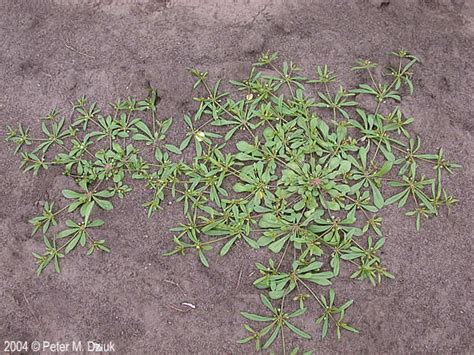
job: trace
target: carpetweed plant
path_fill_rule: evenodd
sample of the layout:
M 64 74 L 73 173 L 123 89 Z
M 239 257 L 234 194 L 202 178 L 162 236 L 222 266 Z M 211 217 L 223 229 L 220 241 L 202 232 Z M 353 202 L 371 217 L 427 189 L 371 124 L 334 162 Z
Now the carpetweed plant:
M 443 205 L 449 210 L 456 201 L 442 186 L 443 173 L 452 173 L 459 165 L 447 162 L 442 149 L 434 153 L 424 153 L 420 147 L 420 138 L 407 130 L 414 118 L 404 116 L 397 104 L 402 100 L 402 93 L 413 93 L 412 69 L 419 60 L 404 50 L 390 53 L 393 59 L 386 71 L 378 75 L 377 64 L 367 60 L 359 60 L 354 68 L 363 82 L 353 89 L 335 87 L 336 75 L 326 66 L 318 66 L 312 79 L 304 77 L 296 64 L 285 62 L 278 68 L 276 54 L 263 54 L 244 81 L 229 81 L 234 87 L 233 94 L 221 89 L 221 81 L 210 84 L 207 73 L 192 68 L 191 73 L 196 79 L 194 87 L 199 92 L 197 112 L 183 117 L 188 131 L 180 144 L 164 143 L 173 119 L 157 118 L 158 94 L 153 88 L 145 100 L 126 99 L 115 102 L 107 114 L 83 97 L 74 103 L 68 119 L 55 108 L 41 120 L 42 137 L 34 138 L 21 124 L 15 129 L 9 128 L 7 140 L 16 144 L 16 151 L 21 153 L 23 169 L 35 173 L 59 165 L 77 184 L 75 189 L 61 191 L 69 203 L 58 207 L 52 202 L 46 202 L 40 215 L 31 219 L 34 234 L 41 233 L 45 251 L 35 253 L 38 275 L 51 263 L 59 273 L 62 259 L 80 246 L 86 248 L 88 256 L 96 251 L 109 252 L 106 241 L 96 238 L 104 221 L 93 217 L 97 209 L 112 210 L 114 198 L 124 198 L 132 189 L 130 181 L 143 180 L 150 191 L 150 200 L 143 204 L 150 217 L 160 209 L 166 193 L 181 202 L 185 221 L 172 229 L 174 248 L 164 255 L 195 253 L 206 268 L 211 249 L 217 247 L 221 256 L 230 255 L 238 242 L 252 249 L 268 248 L 275 256 L 256 265 L 259 275 L 253 283 L 261 292 L 262 311 L 257 314 L 245 312 L 240 313 L 251 323 L 243 325 L 249 334 L 240 343 L 254 342 L 257 350 L 270 348 L 278 338 L 284 354 L 286 350 L 285 335 L 291 333 L 309 340 L 312 335 L 293 324 L 296 318 L 309 314 L 321 328 L 321 336 L 325 337 L 332 328 L 340 338 L 342 331 L 359 332 L 346 321 L 346 312 L 353 301 L 339 302 L 332 288 L 320 295 L 340 273 L 342 266 L 351 271 L 351 278 L 368 281 L 374 285 L 392 276 L 383 263 L 379 253 L 384 243 L 381 209 L 388 205 L 408 206 L 418 231 L 423 218 L 437 215 Z M 187 149 L 192 151 L 192 159 L 172 159 Z M 371 100 L 358 101 L 361 96 Z M 300 353 L 295 347 L 291 354 Z M 429 178 L 422 174 L 432 172 Z

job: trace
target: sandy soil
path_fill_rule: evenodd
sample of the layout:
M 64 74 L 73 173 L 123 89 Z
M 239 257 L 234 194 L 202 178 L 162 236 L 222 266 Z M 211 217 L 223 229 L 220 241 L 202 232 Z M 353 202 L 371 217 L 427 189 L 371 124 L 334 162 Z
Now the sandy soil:
M 85 94 L 103 104 L 118 97 L 146 95 L 148 83 L 159 88 L 162 97 L 161 116 L 172 115 L 179 123 L 183 113 L 193 109 L 192 80 L 185 68 L 197 66 L 210 71 L 213 77 L 242 78 L 262 51 L 271 49 L 309 69 L 318 64 L 330 64 L 343 80 L 354 79 L 349 69 L 355 58 L 366 57 L 383 61 L 386 52 L 403 46 L 423 59 L 415 78 L 415 95 L 402 104 L 406 113 L 415 116 L 413 130 L 421 136 L 427 149 L 445 148 L 449 159 L 462 163 L 465 168 L 446 182 L 449 189 L 461 201 L 451 214 L 426 222 L 421 233 L 416 234 L 412 222 L 394 209 L 385 215 L 384 261 L 397 278 L 373 289 L 368 285 L 344 279 L 335 284 L 339 295 L 356 300 L 349 317 L 362 333 L 358 335 L 347 334 L 340 343 L 333 338 L 302 343 L 317 353 L 472 353 L 472 310 L 473 150 L 474 2 L 461 0 L 279 1 L 196 1 L 108 0 L 0 1 L 0 6 L 0 130 L 3 135 L 6 124 L 22 123 L 37 127 L 39 116 L 55 106 L 66 108 L 69 101 Z M 192 254 L 184 258 L 165 258 L 160 255 L 170 247 L 168 228 L 175 224 L 178 206 L 172 205 L 150 220 L 139 206 L 147 194 L 138 189 L 107 216 L 107 238 L 114 253 L 90 258 L 76 253 L 68 258 L 60 275 L 48 272 L 41 279 L 35 276 L 31 253 L 41 245 L 37 238 L 31 238 L 27 220 L 39 210 L 36 204 L 47 199 L 60 201 L 59 192 L 71 183 L 54 168 L 36 178 L 18 172 L 18 160 L 3 140 L 0 144 L 0 340 L 41 340 L 69 342 L 73 340 L 114 341 L 118 354 L 252 353 L 254 348 L 235 344 L 244 333 L 239 310 L 259 310 L 256 290 L 251 286 L 253 265 L 260 255 L 236 249 L 225 259 L 214 257 L 210 269 L 203 268 Z M 177 312 L 168 305 L 192 302 L 197 308 L 186 313 Z M 181 140 L 185 128 L 180 122 L 173 131 L 175 144 Z M 305 329 L 316 327 L 309 319 Z M 179 283 L 181 290 L 168 281 Z

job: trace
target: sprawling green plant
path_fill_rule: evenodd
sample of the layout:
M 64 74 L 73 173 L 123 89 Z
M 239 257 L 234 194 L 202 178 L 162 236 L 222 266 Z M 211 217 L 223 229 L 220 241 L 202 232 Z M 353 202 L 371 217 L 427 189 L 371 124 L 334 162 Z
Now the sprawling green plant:
M 460 166 L 446 161 L 442 148 L 435 154 L 421 152 L 419 137 L 412 134 L 407 129 L 413 118 L 405 117 L 398 106 L 405 88 L 412 94 L 412 69 L 419 59 L 403 50 L 390 53 L 397 60 L 381 75 L 376 75 L 377 64 L 360 59 L 353 69 L 364 82 L 353 89 L 333 88 L 336 77 L 327 66 L 317 67 L 314 80 L 303 77 L 295 63 L 284 62 L 281 68 L 276 66 L 277 54 L 263 54 L 245 80 L 229 82 L 235 87 L 234 95 L 221 89 L 221 82 L 209 83 L 208 73 L 194 69 L 190 72 L 197 79 L 193 87 L 203 94 L 195 99 L 199 105 L 194 114 L 183 116 L 188 131 L 179 146 L 164 142 L 173 120 L 157 118 L 158 91 L 151 89 L 147 98 L 141 101 L 130 98 L 111 104 L 111 113 L 102 112 L 95 103 L 89 103 L 84 96 L 73 104 L 72 113 L 67 121 L 56 108 L 42 119 L 42 137 L 35 138 L 20 124 L 17 129 L 9 129 L 7 140 L 16 144 L 16 152 L 21 152 L 23 168 L 34 173 L 54 165 L 63 166 L 65 176 L 71 176 L 78 185 L 74 190 L 65 189 L 61 192 L 70 203 L 57 209 L 53 202 L 45 202 L 41 215 L 31 219 L 34 234 L 41 232 L 45 250 L 35 254 L 39 275 L 50 263 L 60 272 L 60 260 L 79 246 L 86 248 L 88 256 L 96 251 L 110 252 L 104 240 L 96 239 L 104 222 L 92 217 L 97 209 L 111 211 L 115 197 L 123 198 L 131 189 L 130 180 L 143 180 L 150 191 L 150 200 L 143 204 L 151 217 L 161 206 L 167 192 L 182 205 L 185 221 L 172 229 L 175 248 L 164 255 L 195 253 L 204 266 L 209 267 L 208 254 L 218 244 L 220 256 L 228 255 L 238 242 L 255 249 L 266 247 L 276 256 L 256 265 L 259 275 L 253 283 L 260 291 L 265 314 L 240 313 L 254 325 L 243 325 L 249 334 L 241 343 L 254 341 L 257 350 L 269 348 L 279 338 L 285 354 L 285 331 L 309 340 L 311 335 L 294 325 L 295 319 L 309 312 L 320 326 L 323 338 L 331 327 L 340 338 L 342 330 L 357 332 L 344 318 L 353 300 L 337 305 L 335 291 L 329 287 L 328 296 L 319 295 L 322 287 L 330 286 L 343 266 L 351 271 L 351 278 L 367 280 L 375 286 L 385 277 L 392 278 L 378 254 L 383 245 L 381 210 L 387 205 L 409 206 L 408 217 L 412 215 L 419 230 L 422 218 L 437 215 L 441 206 L 451 207 L 456 201 L 442 186 L 443 171 L 449 173 Z M 190 161 L 171 159 L 168 151 L 178 156 L 190 146 L 195 150 Z M 433 167 L 432 177 L 424 177 L 421 164 Z M 356 100 L 360 96 L 372 97 L 373 103 L 363 105 Z M 70 218 L 58 223 L 59 215 L 69 214 Z

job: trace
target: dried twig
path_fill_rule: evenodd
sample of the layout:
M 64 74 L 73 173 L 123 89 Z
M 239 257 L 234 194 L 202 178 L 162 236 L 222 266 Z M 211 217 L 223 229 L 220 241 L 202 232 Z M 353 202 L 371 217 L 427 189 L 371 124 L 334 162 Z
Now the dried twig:
M 28 308 L 34 317 L 37 321 L 39 324 L 40 322 L 40 321 L 38 317 L 31 306 L 31 305 L 28 299 L 27 299 L 25 294 L 23 292 L 23 296 L 28 306 Z
M 65 47 L 75 52 L 84 56 L 92 59 L 96 59 L 97 58 L 91 55 L 80 51 L 71 46 L 66 43 L 64 43 Z
M 241 268 L 239 272 L 238 280 L 236 288 L 239 288 L 242 276 L 243 271 L 242 268 Z
M 164 280 L 164 282 L 169 283 L 175 286 L 182 292 L 184 296 L 188 296 L 186 294 L 179 284 L 173 281 L 169 280 Z
M 193 309 L 197 308 L 196 307 L 195 305 L 190 303 L 184 302 L 181 304 L 184 305 Z
M 167 307 L 180 312 L 183 313 L 185 313 L 189 311 L 189 308 L 188 310 L 184 310 L 177 307 L 171 304 L 169 305 L 167 305 Z

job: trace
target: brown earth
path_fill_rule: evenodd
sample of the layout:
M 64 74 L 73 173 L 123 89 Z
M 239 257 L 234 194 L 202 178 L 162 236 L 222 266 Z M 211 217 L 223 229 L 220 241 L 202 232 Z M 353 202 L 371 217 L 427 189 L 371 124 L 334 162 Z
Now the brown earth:
M 208 1 L 97 0 L 19 1 L 0 1 L 0 129 L 3 135 L 6 125 L 20 122 L 37 128 L 39 117 L 55 106 L 66 108 L 69 101 L 85 94 L 103 104 L 119 97 L 145 95 L 148 83 L 159 88 L 162 99 L 160 116 L 173 116 L 177 122 L 170 141 L 178 144 L 183 136 L 182 114 L 194 108 L 191 78 L 186 69 L 194 66 L 210 71 L 213 78 L 242 78 L 262 50 L 278 51 L 282 58 L 292 59 L 309 70 L 317 64 L 328 64 L 345 80 L 354 80 L 349 69 L 355 58 L 366 57 L 383 62 L 387 51 L 403 47 L 415 53 L 424 63 L 416 69 L 414 96 L 403 101 L 404 112 L 415 117 L 412 129 L 421 136 L 428 151 L 443 146 L 449 159 L 464 164 L 464 168 L 445 182 L 450 192 L 461 200 L 451 213 L 425 222 L 421 233 L 415 233 L 413 223 L 394 208 L 384 215 L 384 262 L 397 277 L 376 288 L 346 279 L 336 282 L 337 295 L 356 301 L 348 315 L 362 334 L 346 334 L 339 343 L 334 337 L 296 343 L 320 353 L 472 353 L 472 302 L 473 158 L 473 114 L 474 2 L 469 0 L 271 1 L 260 0 Z M 115 343 L 118 354 L 253 353 L 252 346 L 238 346 L 235 341 L 244 335 L 240 310 L 259 311 L 257 291 L 251 286 L 253 265 L 262 256 L 237 247 L 227 258 L 212 257 L 210 269 L 203 268 L 192 254 L 182 258 L 165 258 L 160 255 L 171 247 L 169 227 L 176 224 L 181 208 L 172 204 L 150 220 L 140 206 L 148 194 L 139 189 L 122 201 L 107 218 L 107 238 L 113 253 L 88 257 L 75 253 L 64 262 L 62 274 L 48 273 L 36 278 L 31 252 L 40 248 L 38 237 L 31 238 L 28 220 L 39 211 L 38 203 L 47 199 L 59 201 L 59 191 L 71 183 L 55 168 L 34 178 L 18 171 L 18 160 L 5 142 L 1 141 L 0 190 L 0 341 L 11 340 L 64 342 L 92 340 Z M 184 314 L 169 307 L 186 301 L 197 307 Z M 318 334 L 315 324 L 309 319 L 303 328 Z M 179 283 L 181 290 L 168 281 Z

